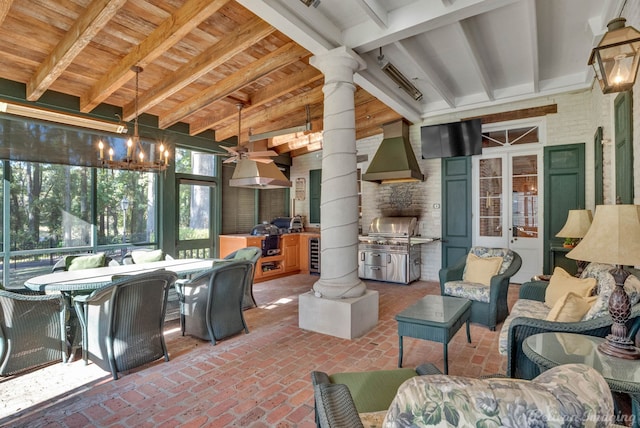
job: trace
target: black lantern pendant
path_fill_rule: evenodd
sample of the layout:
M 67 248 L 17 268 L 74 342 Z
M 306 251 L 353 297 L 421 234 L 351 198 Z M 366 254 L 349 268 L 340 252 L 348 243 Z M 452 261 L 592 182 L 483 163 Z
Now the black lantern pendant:
M 634 85 L 640 61 L 640 32 L 634 28 L 625 26 L 626 18 L 617 18 L 612 20 L 607 24 L 608 30 L 601 40 L 597 47 L 593 48 L 588 62 L 594 69 L 602 90 L 604 94 L 627 91 L 631 89 Z

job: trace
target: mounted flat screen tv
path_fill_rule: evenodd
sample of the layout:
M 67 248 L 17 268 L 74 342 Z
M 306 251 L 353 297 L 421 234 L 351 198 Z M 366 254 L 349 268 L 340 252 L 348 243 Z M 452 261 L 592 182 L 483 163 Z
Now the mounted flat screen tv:
M 481 119 L 474 119 L 464 121 L 421 127 L 421 139 L 422 159 L 443 158 L 462 156 L 478 155 L 482 153 Z

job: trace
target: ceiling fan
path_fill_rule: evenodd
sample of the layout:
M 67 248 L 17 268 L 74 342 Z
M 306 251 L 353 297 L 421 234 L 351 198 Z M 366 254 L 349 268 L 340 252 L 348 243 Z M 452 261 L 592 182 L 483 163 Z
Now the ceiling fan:
M 278 155 L 275 151 L 271 150 L 253 151 L 253 141 L 243 145 L 240 143 L 241 137 L 241 111 L 244 105 L 238 102 L 237 106 L 238 110 L 238 146 L 231 147 L 221 146 L 221 147 L 229 152 L 230 156 L 229 158 L 223 161 L 223 163 L 236 163 L 242 159 L 249 159 L 257 162 L 266 163 L 270 163 L 274 162 L 271 158 Z

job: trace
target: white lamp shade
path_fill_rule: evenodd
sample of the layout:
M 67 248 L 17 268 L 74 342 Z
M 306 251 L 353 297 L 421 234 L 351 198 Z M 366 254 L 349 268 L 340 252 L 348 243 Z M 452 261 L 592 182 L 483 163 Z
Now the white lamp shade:
M 562 229 L 556 234 L 556 237 L 569 238 L 582 238 L 587 234 L 592 222 L 592 215 L 591 210 L 569 210 L 566 222 Z
M 633 266 L 640 265 L 640 205 L 601 205 L 596 207 L 595 215 L 592 224 L 587 233 L 577 246 L 567 254 L 568 258 L 585 261 L 611 264 L 616 265 L 628 265 Z

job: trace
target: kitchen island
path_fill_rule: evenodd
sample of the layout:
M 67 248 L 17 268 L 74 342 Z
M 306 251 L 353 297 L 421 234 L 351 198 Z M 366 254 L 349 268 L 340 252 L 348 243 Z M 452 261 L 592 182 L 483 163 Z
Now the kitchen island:
M 319 238 L 320 233 L 303 232 L 298 233 L 287 233 L 280 235 L 280 253 L 276 255 L 266 257 L 262 257 L 258 260 L 255 274 L 254 283 L 300 273 L 304 273 L 309 274 L 309 240 L 312 238 Z M 262 241 L 267 237 L 263 235 L 239 234 L 231 234 L 227 235 L 220 235 L 219 240 L 219 252 L 221 259 L 234 251 L 243 248 L 251 246 L 262 248 Z

